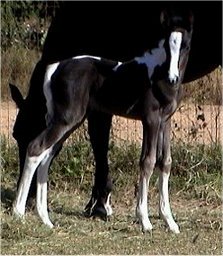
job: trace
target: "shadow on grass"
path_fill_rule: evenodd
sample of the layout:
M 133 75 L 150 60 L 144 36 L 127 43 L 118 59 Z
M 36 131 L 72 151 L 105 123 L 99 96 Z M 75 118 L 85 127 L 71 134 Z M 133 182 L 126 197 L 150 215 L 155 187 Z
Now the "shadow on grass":
M 1 187 L 1 203 L 5 209 L 11 208 L 12 206 L 12 204 L 15 198 L 16 192 L 14 191 L 10 188 L 4 188 L 2 185 Z
M 85 219 L 87 218 L 83 210 L 71 210 L 65 209 L 61 206 L 59 207 L 53 208 L 55 207 L 50 208 L 50 211 L 57 214 L 61 215 L 70 216 L 76 217 L 81 219 Z

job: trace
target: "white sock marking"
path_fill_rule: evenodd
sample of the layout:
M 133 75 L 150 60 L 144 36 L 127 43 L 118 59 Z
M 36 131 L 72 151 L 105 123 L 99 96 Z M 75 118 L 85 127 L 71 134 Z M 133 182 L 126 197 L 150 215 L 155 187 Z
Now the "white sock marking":
M 136 216 L 139 220 L 141 225 L 142 225 L 142 229 L 143 231 L 152 230 L 152 225 L 149 219 L 148 214 L 147 200 L 148 196 L 148 191 L 147 187 L 149 183 L 149 179 L 148 182 L 148 184 L 145 177 L 141 177 L 143 178 L 140 178 L 139 187 L 138 199 L 136 211 Z
M 16 197 L 16 198 L 13 204 L 13 213 L 19 217 L 23 216 L 25 212 L 25 207 L 29 190 L 32 179 L 37 167 L 44 158 L 50 153 L 51 149 L 51 148 L 47 149 L 43 153 L 38 156 L 34 156 L 32 157 L 26 156 L 25 164 L 20 182 L 18 191 Z
M 39 166 L 37 172 L 37 209 L 38 213 L 44 224 L 45 224 L 51 228 L 53 227 L 53 225 L 49 217 L 47 207 L 47 187 L 48 171 L 50 163 L 52 159 L 52 156 L 51 156 Z
M 175 221 L 174 220 L 171 211 L 169 200 L 168 184 L 169 180 L 169 173 L 161 172 L 160 170 L 159 179 L 159 207 L 161 216 L 165 222 L 166 222 L 170 229 L 172 231 L 175 233 L 180 233 L 179 228 Z
M 106 210 L 107 214 L 107 216 L 111 216 L 113 211 L 112 210 L 112 206 L 111 208 L 110 201 L 111 193 L 109 193 L 107 200 L 104 206 Z

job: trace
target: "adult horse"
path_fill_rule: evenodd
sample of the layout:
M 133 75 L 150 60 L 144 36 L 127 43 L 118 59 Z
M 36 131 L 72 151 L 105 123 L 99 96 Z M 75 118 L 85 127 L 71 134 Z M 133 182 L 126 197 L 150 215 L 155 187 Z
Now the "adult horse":
M 152 48 L 156 41 L 161 38 L 162 31 L 158 23 L 158 19 L 161 9 L 170 4 L 153 2 L 111 3 L 91 3 L 86 4 L 80 3 L 68 3 L 64 4 L 52 24 L 48 34 L 43 53 L 42 58 L 36 67 L 31 80 L 30 91 L 25 101 L 16 88 L 12 86 L 12 95 L 20 110 L 15 123 L 14 132 L 14 136 L 18 143 L 20 160 L 20 173 L 22 173 L 28 144 L 39 134 L 46 128 L 45 115 L 47 111 L 46 106 L 46 100 L 43 93 L 43 82 L 47 64 L 73 55 L 88 54 L 124 61 L 130 59 L 134 56 L 141 55 L 148 47 Z M 91 135 L 91 129 L 97 130 L 102 140 L 108 136 L 111 120 L 111 116 L 95 110 L 88 116 L 89 124 L 89 131 L 92 143 L 96 143 L 93 149 L 104 154 L 95 155 L 96 165 L 95 183 L 92 193 L 92 197 L 87 207 L 87 211 L 93 214 L 108 214 L 104 206 L 110 191 L 110 181 L 108 177 L 107 149 L 108 145 L 101 145 L 100 141 L 94 142 L 99 137 L 96 135 Z M 206 51 L 206 58 L 201 60 L 201 48 L 212 48 L 213 41 L 207 36 L 205 24 L 206 20 L 205 10 L 199 13 L 198 3 L 184 3 L 182 7 L 184 8 L 189 6 L 195 14 L 196 18 L 191 56 L 185 76 L 185 81 L 192 80 L 214 69 L 217 65 L 221 64 L 221 42 L 215 44 L 210 54 Z M 221 21 L 219 13 L 219 6 L 212 2 L 208 9 L 209 16 L 213 12 L 213 17 L 208 21 L 208 25 L 217 30 L 215 35 L 221 34 L 221 30 L 218 30 L 217 23 L 221 28 Z M 83 18 L 81 10 L 84 10 L 85 18 L 92 21 L 86 25 L 75 26 L 71 34 L 69 24 L 80 24 L 81 18 Z M 94 129 L 100 127 L 102 122 L 108 125 L 103 129 Z M 136 40 L 136 44 L 132 45 L 132 38 L 140 38 L 140 40 Z M 116 30 L 125 31 L 123 38 Z M 106 23 L 106 30 L 101 26 L 102 20 Z M 31 191 L 35 191 L 35 185 L 32 185 Z M 128 8 L 128 12 L 125 12 L 125 8 Z M 150 226 L 147 221 L 146 226 Z M 106 12 L 108 7 L 109 13 Z M 60 147 L 56 149 L 59 151 Z

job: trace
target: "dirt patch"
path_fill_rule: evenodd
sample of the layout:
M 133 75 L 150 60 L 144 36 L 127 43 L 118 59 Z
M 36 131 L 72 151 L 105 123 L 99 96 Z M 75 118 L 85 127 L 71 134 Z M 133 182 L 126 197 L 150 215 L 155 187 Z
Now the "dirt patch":
M 18 110 L 14 102 L 10 101 L 6 101 L 8 102 L 1 102 L 1 109 L 0 113 L 1 117 L 1 125 L 0 127 L 1 135 L 5 135 L 8 140 L 10 141 L 14 138 L 12 138 L 13 127 L 16 117 Z
M 222 106 L 211 105 L 207 105 L 201 106 L 194 104 L 185 104 L 183 103 L 173 116 L 172 119 L 172 136 L 173 140 L 185 142 L 190 143 L 196 143 L 209 144 L 215 142 L 220 142 L 220 132 L 223 128 L 223 125 L 221 121 L 223 116 Z M 142 126 L 140 121 L 136 121 L 116 116 L 113 119 L 113 127 L 111 132 L 113 140 L 120 142 L 124 142 L 128 141 L 135 142 L 142 142 Z M 12 137 L 13 127 L 16 117 L 18 110 L 13 102 L 9 101 L 7 102 L 1 102 L 1 135 L 4 134 L 9 141 L 12 141 Z
M 218 106 L 208 105 L 200 106 L 193 104 L 182 104 L 180 108 L 176 112 L 173 116 L 171 125 L 172 129 L 171 135 L 173 140 L 177 141 L 181 141 L 187 143 L 196 143 L 209 144 L 215 142 L 220 142 L 220 132 L 223 128 L 221 120 L 222 120 L 222 106 Z M 131 120 L 119 117 L 114 117 L 113 122 L 113 135 L 115 139 L 119 140 L 124 141 L 128 140 L 136 142 L 142 142 L 142 126 L 140 121 Z

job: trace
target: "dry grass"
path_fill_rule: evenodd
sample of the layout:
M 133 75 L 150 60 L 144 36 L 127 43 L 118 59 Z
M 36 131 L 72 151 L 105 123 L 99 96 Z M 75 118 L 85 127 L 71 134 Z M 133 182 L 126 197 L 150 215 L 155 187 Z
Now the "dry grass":
M 9 94 L 9 83 L 17 85 L 25 97 L 28 90 L 30 78 L 36 64 L 40 57 L 40 53 L 35 50 L 28 50 L 21 47 L 17 47 L 11 46 L 6 50 L 1 52 L 1 64 L 2 62 L 1 69 L 1 97 L 3 100 L 7 100 L 11 98 Z
M 87 147 L 83 146 L 74 148 L 70 147 L 64 149 L 61 155 L 53 165 L 50 173 L 49 206 L 51 219 L 55 225 L 54 229 L 49 229 L 42 224 L 35 211 L 28 210 L 23 221 L 14 218 L 11 213 L 11 207 L 15 194 L 16 181 L 18 176 L 17 167 L 17 152 L 13 147 L 2 155 L 1 199 L 2 203 L 1 212 L 2 227 L 1 231 L 1 254 L 55 254 L 59 255 L 80 254 L 181 254 L 194 255 L 198 254 L 207 255 L 222 255 L 222 225 L 221 174 L 219 169 L 220 161 L 219 149 L 205 152 L 200 151 L 195 154 L 193 148 L 187 147 L 182 149 L 176 148 L 173 152 L 174 156 L 173 171 L 170 181 L 170 195 L 172 208 L 175 218 L 182 232 L 178 235 L 170 233 L 158 215 L 157 175 L 152 176 L 150 194 L 150 211 L 151 221 L 154 227 L 154 232 L 143 234 L 135 220 L 135 209 L 136 199 L 134 195 L 134 185 L 137 178 L 138 160 L 139 150 L 134 147 L 129 147 L 118 149 L 112 145 L 110 156 L 110 164 L 112 176 L 114 180 L 114 190 L 112 198 L 112 204 L 114 212 L 113 216 L 106 222 L 99 219 L 89 219 L 83 216 L 83 210 L 90 196 L 90 192 L 93 175 L 92 156 Z M 81 162 L 73 164 L 74 158 L 78 158 Z M 80 176 L 77 180 L 77 170 Z
M 49 206 L 51 211 L 50 215 L 56 227 L 51 230 L 42 225 L 35 213 L 29 212 L 23 222 L 13 218 L 10 213 L 10 209 L 6 207 L 4 203 L 2 209 L 2 254 L 62 254 L 66 255 L 71 254 L 175 254 L 181 254 L 196 255 L 194 254 L 220 255 L 222 251 L 222 234 L 221 207 L 212 205 L 204 205 L 198 200 L 185 200 L 172 196 L 172 207 L 181 230 L 180 234 L 176 235 L 167 231 L 163 221 L 158 218 L 157 211 L 157 206 L 153 203 L 157 201 L 157 195 L 153 196 L 151 211 L 151 220 L 154 226 L 154 232 L 143 234 L 140 230 L 139 226 L 135 223 L 134 212 L 135 203 L 128 204 L 128 202 L 121 200 L 122 195 L 116 195 L 113 199 L 114 216 L 107 222 L 97 219 L 88 219 L 83 216 L 82 212 L 87 199 L 86 195 L 75 190 L 69 191 L 51 191 L 50 194 Z

